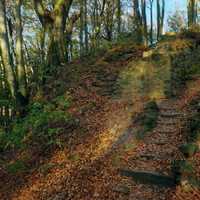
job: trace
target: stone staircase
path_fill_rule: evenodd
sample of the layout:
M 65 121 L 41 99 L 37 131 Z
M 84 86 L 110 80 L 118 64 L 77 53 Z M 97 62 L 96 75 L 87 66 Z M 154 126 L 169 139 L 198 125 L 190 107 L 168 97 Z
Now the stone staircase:
M 98 80 L 99 81 L 95 82 L 92 84 L 93 86 L 98 88 L 98 93 L 102 95 L 103 96 L 111 96 L 116 86 L 115 87 L 115 82 L 117 78 L 117 75 L 111 75 L 113 74 L 107 75 L 106 73 L 103 69 L 100 74 L 99 74 L 97 78 Z
M 180 125 L 181 121 L 181 116 L 185 115 L 181 111 L 180 113 L 179 108 L 175 107 L 170 107 L 168 103 L 163 103 L 159 105 L 159 111 L 157 115 L 157 126 L 150 132 L 148 132 L 148 137 L 144 138 L 143 140 L 139 142 L 140 148 L 138 148 L 138 152 L 134 152 L 134 156 L 131 162 L 131 164 L 128 168 L 122 167 L 116 169 L 123 175 L 131 177 L 135 181 L 144 184 L 151 185 L 155 185 L 161 187 L 167 187 L 171 188 L 177 182 L 176 177 L 172 169 L 173 164 L 176 160 L 176 156 L 178 151 L 178 146 L 181 145 L 181 141 L 175 143 L 174 137 L 178 134 L 178 129 Z

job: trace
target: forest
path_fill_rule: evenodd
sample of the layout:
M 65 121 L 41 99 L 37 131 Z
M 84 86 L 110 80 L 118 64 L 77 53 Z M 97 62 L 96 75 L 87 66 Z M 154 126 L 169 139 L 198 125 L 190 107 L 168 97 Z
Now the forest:
M 197 48 L 200 43 L 199 13 L 198 0 L 185 0 L 186 11 L 176 7 L 166 12 L 166 0 L 49 0 L 0 0 L 0 199 L 46 199 L 50 200 L 67 199 L 200 199 L 200 153 L 196 147 L 190 158 L 177 152 L 180 146 L 189 146 L 200 145 L 200 112 L 200 67 L 199 60 L 181 73 L 181 89 L 168 103 L 158 103 L 160 111 L 145 111 L 145 105 L 157 99 L 141 99 L 135 100 L 115 99 L 112 95 L 117 83 L 118 73 L 130 63 L 142 57 L 149 49 L 157 44 L 170 45 L 164 53 L 185 53 L 187 49 L 193 49 L 191 41 L 195 41 Z M 162 116 L 169 116 L 179 117 L 177 113 L 181 115 L 178 119 L 179 125 L 174 129 L 178 132 L 168 142 L 172 143 L 170 155 L 176 153 L 175 160 L 168 158 L 156 158 L 151 161 L 147 157 L 140 162 L 136 160 L 145 147 L 148 152 L 154 151 L 153 144 L 146 147 L 145 137 L 153 139 L 149 134 L 161 130 L 153 125 L 150 130 L 143 121 L 155 115 L 161 125 Z M 171 188 L 158 187 L 153 184 L 147 184 L 132 180 L 131 177 L 123 176 L 124 171 L 119 166 L 140 170 L 146 168 L 152 171 L 167 169 L 162 176 L 171 176 L 176 167 L 174 160 L 184 162 L 187 169 L 193 168 L 188 180 L 183 181 Z M 174 40 L 170 43 L 162 43 L 167 36 L 168 41 Z M 165 127 L 162 131 L 172 133 Z M 155 151 L 163 151 L 159 146 Z M 164 110 L 169 110 L 167 114 L 163 114 Z M 197 175 L 193 175 L 194 170 Z

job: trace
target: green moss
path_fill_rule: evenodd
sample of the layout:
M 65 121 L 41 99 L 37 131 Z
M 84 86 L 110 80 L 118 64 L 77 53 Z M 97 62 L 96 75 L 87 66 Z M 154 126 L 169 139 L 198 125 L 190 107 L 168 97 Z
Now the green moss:
M 196 176 L 194 176 L 190 178 L 190 182 L 192 183 L 195 190 L 198 190 L 200 187 L 200 181 L 198 180 Z
M 82 153 L 78 152 L 71 154 L 68 156 L 68 159 L 74 162 L 75 162 L 79 159 L 83 157 Z
M 191 164 L 180 161 L 177 161 L 173 167 L 173 171 L 176 173 L 182 173 L 180 174 L 184 173 L 182 174 L 186 173 L 189 174 L 194 175 L 195 171 L 194 173 L 194 168 Z
M 155 101 L 151 101 L 150 103 L 149 101 L 145 107 L 145 109 L 151 109 L 158 110 L 158 106 L 156 102 Z
M 140 130 L 141 126 L 140 129 L 139 127 L 136 133 L 136 137 L 135 135 L 136 139 L 141 140 L 148 136 L 146 132 L 147 131 Z
M 155 121 L 157 119 L 156 112 L 156 111 L 152 109 L 148 109 L 146 114 L 146 118 L 150 120 Z
M 114 156 L 114 157 L 118 157 L 123 155 L 123 152 L 119 151 L 121 152 L 116 153 Z
M 155 127 L 155 122 L 149 119 L 145 119 L 145 120 L 139 123 L 139 127 L 141 127 L 141 130 L 146 131 L 148 131 Z
M 118 166 L 123 164 L 122 161 L 122 159 L 120 157 L 116 156 L 111 159 L 111 164 L 114 166 Z
M 158 53 L 152 53 L 151 57 L 153 61 L 157 61 L 156 62 L 160 59 L 160 54 Z
M 135 149 L 136 145 L 134 144 L 124 144 L 123 149 L 122 147 L 121 152 L 127 152 L 132 150 Z
M 121 84 L 128 84 L 128 79 L 126 77 L 125 79 L 121 79 Z

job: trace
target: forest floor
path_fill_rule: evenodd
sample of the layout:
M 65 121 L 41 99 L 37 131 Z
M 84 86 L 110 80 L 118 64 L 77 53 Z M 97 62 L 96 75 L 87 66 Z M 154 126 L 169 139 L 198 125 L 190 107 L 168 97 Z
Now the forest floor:
M 49 102 L 59 96 L 72 100 L 70 106 L 66 108 L 62 105 L 58 105 L 54 110 L 61 110 L 65 112 L 71 111 L 70 116 L 76 119 L 72 123 L 64 121 L 57 123 L 50 121 L 47 123 L 54 128 L 60 128 L 58 133 L 52 139 L 59 139 L 61 146 L 57 146 L 55 142 L 47 144 L 48 137 L 44 137 L 38 140 L 32 136 L 25 138 L 26 148 L 22 150 L 18 147 L 9 148 L 1 157 L 0 170 L 0 199 L 5 200 L 12 200 L 16 199 L 23 200 L 30 200 L 43 199 L 47 200 L 70 199 L 135 199 L 178 199 L 200 199 L 200 191 L 192 188 L 190 192 L 185 192 L 180 184 L 170 188 L 159 188 L 155 186 L 140 184 L 128 177 L 123 176 L 117 172 L 117 167 L 111 165 L 111 158 L 123 148 L 123 144 L 131 141 L 137 144 L 137 148 L 130 152 L 123 154 L 122 158 L 124 167 L 132 164 L 132 160 L 135 154 L 134 151 L 139 151 L 143 145 L 142 141 L 135 140 L 134 132 L 135 128 L 132 113 L 142 113 L 143 106 L 152 99 L 147 99 L 139 101 L 125 101 L 107 96 L 103 96 L 98 92 L 98 88 L 93 86 L 93 82 L 98 82 L 99 66 L 103 66 L 104 72 L 108 75 L 116 75 L 119 70 L 129 62 L 141 56 L 146 47 L 141 46 L 130 50 L 129 47 L 119 47 L 111 49 L 107 54 L 95 54 L 92 56 L 86 56 L 72 62 L 66 68 L 61 68 L 59 72 L 53 76 L 50 83 L 48 84 L 31 99 L 32 103 L 37 102 L 44 103 Z M 193 80 L 189 80 L 183 87 L 178 96 L 166 104 L 180 107 L 179 111 L 190 115 L 196 111 L 196 107 L 189 104 L 194 99 L 199 99 L 200 95 L 200 79 L 198 76 Z M 172 138 L 174 144 L 181 140 L 185 144 L 187 143 L 186 138 L 188 127 L 187 118 L 183 118 L 184 126 L 177 130 L 177 134 Z M 200 171 L 200 154 L 198 151 L 194 161 L 195 169 L 199 179 Z M 76 152 L 81 152 L 80 158 L 75 162 L 69 161 L 69 155 Z M 125 187 L 129 189 L 128 194 L 116 192 L 115 187 Z M 13 163 L 20 166 L 16 171 L 5 167 L 7 162 L 11 167 Z M 141 167 L 139 163 L 135 163 L 135 167 Z M 108 58 L 108 54 L 112 58 L 112 63 Z M 179 159 L 184 159 L 181 154 Z M 22 161 L 25 165 L 19 165 Z M 158 102 L 160 105 L 164 103 Z

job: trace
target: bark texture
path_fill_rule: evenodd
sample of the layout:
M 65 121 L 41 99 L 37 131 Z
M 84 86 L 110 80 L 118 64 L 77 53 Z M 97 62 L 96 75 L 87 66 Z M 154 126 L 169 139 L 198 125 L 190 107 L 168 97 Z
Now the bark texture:
M 40 21 L 48 34 L 49 38 L 49 49 L 46 60 L 45 64 L 45 68 L 49 73 L 49 70 L 52 74 L 51 68 L 52 70 L 52 67 L 56 67 L 60 66 L 60 64 L 67 61 L 67 50 L 65 42 L 66 18 L 67 19 L 71 5 L 73 0 L 59 0 L 52 11 L 49 11 L 43 7 L 42 0 L 32 0 L 34 7 L 36 13 Z
M 22 44 L 22 31 L 21 14 L 21 0 L 15 0 L 16 19 L 16 57 L 17 61 L 18 75 L 19 79 L 20 91 L 22 95 L 24 100 L 28 98 L 27 88 L 26 75 L 24 61 L 23 57 Z M 25 105 L 25 102 L 24 103 Z
M 17 91 L 16 82 L 14 74 L 10 51 L 9 43 L 8 39 L 8 35 L 6 27 L 6 21 L 5 4 L 5 0 L 0 0 L 0 42 L 2 53 L 2 57 L 5 69 L 7 75 L 7 79 L 11 92 L 11 96 L 16 99 L 17 99 Z

